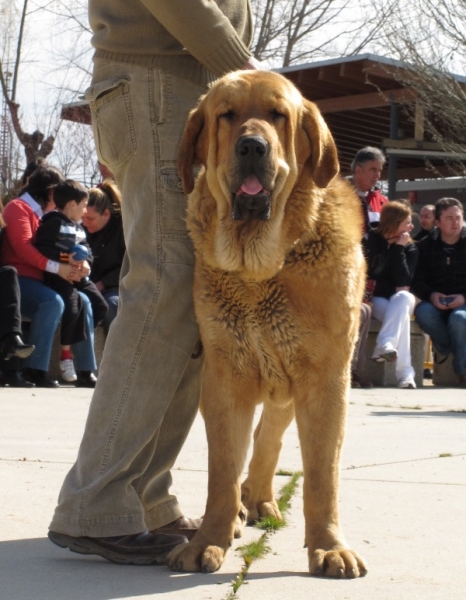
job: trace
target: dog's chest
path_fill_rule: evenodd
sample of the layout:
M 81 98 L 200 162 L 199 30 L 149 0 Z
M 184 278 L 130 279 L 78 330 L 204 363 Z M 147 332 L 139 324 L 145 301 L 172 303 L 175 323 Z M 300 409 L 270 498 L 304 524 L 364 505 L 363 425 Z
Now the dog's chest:
M 220 275 L 216 273 L 207 279 L 203 297 L 197 299 L 209 308 L 201 313 L 210 315 L 203 325 L 210 332 L 209 339 L 220 340 L 225 347 L 219 348 L 238 369 L 250 372 L 252 364 L 259 370 L 263 378 L 270 382 L 279 382 L 288 381 L 293 359 L 299 351 L 298 325 L 295 314 L 291 309 L 286 290 L 279 280 L 273 279 L 258 283 L 243 282 L 239 277 L 226 273 Z

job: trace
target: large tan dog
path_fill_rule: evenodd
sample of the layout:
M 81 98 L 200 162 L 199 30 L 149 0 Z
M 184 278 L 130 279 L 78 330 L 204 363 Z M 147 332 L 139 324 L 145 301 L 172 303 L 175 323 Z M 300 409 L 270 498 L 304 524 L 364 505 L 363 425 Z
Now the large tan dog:
M 285 429 L 296 414 L 304 466 L 304 497 L 305 537 L 311 574 L 354 578 L 367 572 L 363 560 L 346 545 L 339 525 L 338 506 L 339 459 L 344 433 L 352 350 L 356 339 L 364 279 L 364 262 L 360 247 L 362 224 L 360 204 L 350 185 L 338 177 L 337 151 L 330 133 L 316 106 L 304 99 L 294 86 L 281 75 L 263 71 L 243 71 L 230 74 L 217 82 L 189 117 L 180 149 L 180 172 L 189 197 L 187 222 L 196 251 L 194 298 L 205 354 L 201 405 L 206 424 L 209 450 L 209 482 L 206 512 L 201 528 L 189 544 L 178 546 L 169 556 L 169 565 L 176 570 L 213 572 L 219 568 L 231 544 L 242 500 L 252 519 L 271 514 L 281 516 L 274 498 L 272 482 Z M 256 404 L 264 402 L 264 410 L 255 435 L 254 455 L 241 494 L 239 481 L 248 448 Z M 192 172 L 195 164 L 203 165 L 195 184 Z

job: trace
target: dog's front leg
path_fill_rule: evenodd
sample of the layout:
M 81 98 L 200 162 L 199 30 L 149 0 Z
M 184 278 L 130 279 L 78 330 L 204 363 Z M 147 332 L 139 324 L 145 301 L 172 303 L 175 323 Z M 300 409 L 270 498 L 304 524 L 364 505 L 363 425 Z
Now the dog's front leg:
M 219 569 L 231 544 L 234 537 L 235 522 L 241 507 L 240 494 L 240 477 L 244 464 L 251 433 L 254 410 L 254 403 L 249 401 L 251 394 L 251 385 L 242 385 L 237 379 L 234 383 L 232 373 L 224 377 L 218 370 L 214 373 L 206 359 L 203 381 L 202 399 L 203 413 L 206 425 L 209 454 L 208 497 L 205 515 L 201 526 L 191 542 L 178 546 L 169 554 L 168 563 L 173 570 L 213 572 Z
M 308 393 L 296 400 L 295 408 L 304 468 L 304 485 L 305 542 L 308 549 L 310 574 L 341 578 L 354 578 L 365 574 L 367 569 L 364 562 L 355 551 L 351 550 L 347 545 L 339 525 L 338 497 L 340 453 L 344 435 L 346 412 L 346 385 L 336 377 L 336 381 L 328 381 L 313 388 L 321 392 L 312 396 Z

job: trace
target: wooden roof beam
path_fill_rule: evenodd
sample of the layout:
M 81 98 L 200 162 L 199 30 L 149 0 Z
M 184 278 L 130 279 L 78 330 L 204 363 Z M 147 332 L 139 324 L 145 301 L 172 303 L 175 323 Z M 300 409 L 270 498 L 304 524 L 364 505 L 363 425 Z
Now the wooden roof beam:
M 363 72 L 370 76 L 371 75 L 386 79 L 390 79 L 396 81 L 400 81 L 401 72 L 402 73 L 408 72 L 408 69 L 397 66 L 384 63 L 373 62 L 369 60 L 365 60 L 362 69 Z
M 382 141 L 382 146 L 386 148 L 398 148 L 402 149 L 425 150 L 441 151 L 444 149 L 442 145 L 436 142 L 421 141 L 414 139 L 399 139 L 395 140 L 387 138 L 383 138 Z
M 377 107 L 388 106 L 391 102 L 404 103 L 412 103 L 417 97 L 417 91 L 410 89 L 397 88 L 397 89 L 388 90 L 381 92 L 371 92 L 371 93 L 316 100 L 315 103 L 319 108 L 322 113 L 343 112 Z
M 420 101 L 416 102 L 415 117 L 415 128 L 414 137 L 416 141 L 421 141 L 424 139 L 425 127 L 424 128 L 425 122 L 425 113 L 424 106 Z
M 435 167 L 435 173 L 430 169 L 425 168 L 421 167 L 417 167 L 397 168 L 397 180 L 424 179 L 437 178 L 439 175 L 445 177 L 452 177 L 452 173 L 450 169 L 446 166 L 439 165 Z

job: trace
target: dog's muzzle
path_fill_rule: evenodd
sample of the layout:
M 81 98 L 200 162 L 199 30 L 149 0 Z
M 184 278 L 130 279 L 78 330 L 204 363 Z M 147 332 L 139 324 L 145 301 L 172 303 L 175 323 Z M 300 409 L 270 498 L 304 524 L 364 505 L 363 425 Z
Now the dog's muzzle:
M 234 194 L 232 204 L 232 218 L 235 220 L 245 221 L 252 220 L 266 220 L 270 219 L 271 209 L 270 192 L 264 188 L 262 184 L 256 176 L 252 174 L 245 178 L 237 192 Z
M 234 220 L 244 221 L 255 220 L 260 220 L 265 221 L 270 218 L 271 210 L 270 194 L 264 191 L 257 194 L 251 195 L 242 193 L 234 195 L 232 215 Z

